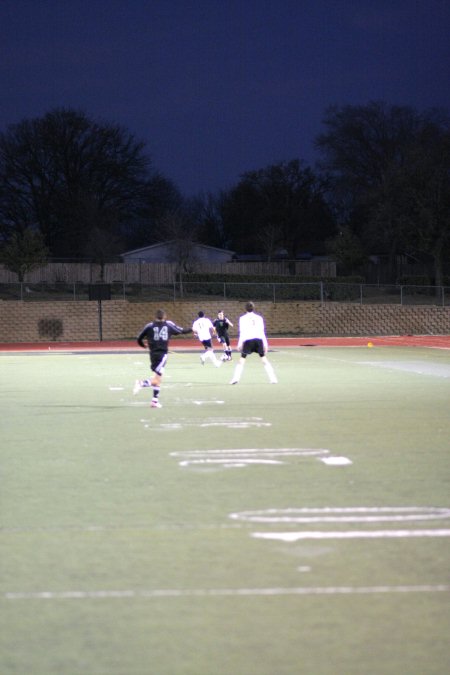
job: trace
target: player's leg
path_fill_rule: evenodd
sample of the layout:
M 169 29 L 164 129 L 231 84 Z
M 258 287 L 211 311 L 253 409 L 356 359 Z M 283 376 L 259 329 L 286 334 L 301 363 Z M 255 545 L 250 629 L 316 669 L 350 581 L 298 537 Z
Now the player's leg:
M 208 341 L 202 340 L 204 341 L 201 341 L 204 348 L 204 350 L 203 354 L 200 355 L 200 361 L 203 366 L 208 357 Z
M 234 370 L 233 376 L 230 382 L 231 385 L 237 384 L 240 380 L 244 367 L 247 354 L 244 350 L 245 348 L 245 342 L 241 354 L 241 356 Z
M 207 349 L 208 358 L 209 358 L 215 367 L 220 367 L 221 363 L 221 361 L 217 359 L 213 348 L 211 345 L 211 347 Z
M 152 356 L 152 365 L 153 375 L 150 383 L 153 389 L 153 397 L 151 403 L 151 407 L 156 408 L 162 408 L 161 404 L 159 401 L 160 387 L 161 389 L 161 382 L 167 360 L 167 353 L 157 353 Z
M 162 375 L 158 373 L 155 373 L 152 378 L 151 383 L 153 390 L 153 397 L 151 403 L 151 407 L 158 408 L 162 407 L 158 399 L 159 399 L 161 384 Z
M 228 334 L 225 338 L 224 351 L 225 349 L 226 360 L 232 360 L 232 352 L 230 344 L 230 340 L 228 336 Z
M 223 352 L 221 359 L 223 361 L 229 360 L 228 357 L 228 351 L 227 340 L 226 336 L 220 336 L 219 340 L 222 346 Z
M 268 376 L 270 383 L 274 384 L 278 382 L 278 381 L 272 366 L 265 355 L 261 356 L 261 360 L 264 366 L 264 368 Z

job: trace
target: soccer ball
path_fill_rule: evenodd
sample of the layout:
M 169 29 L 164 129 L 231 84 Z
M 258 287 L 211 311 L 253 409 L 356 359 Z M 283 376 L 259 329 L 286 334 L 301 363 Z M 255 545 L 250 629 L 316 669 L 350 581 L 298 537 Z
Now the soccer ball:
M 227 355 L 224 354 L 221 358 L 221 361 L 227 361 L 228 359 Z

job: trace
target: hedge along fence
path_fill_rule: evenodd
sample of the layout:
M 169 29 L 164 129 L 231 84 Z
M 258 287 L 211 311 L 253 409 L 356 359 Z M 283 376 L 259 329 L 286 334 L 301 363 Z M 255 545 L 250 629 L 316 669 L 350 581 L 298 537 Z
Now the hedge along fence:
M 353 300 L 360 297 L 360 285 L 364 282 L 363 278 L 358 276 L 348 277 L 340 277 L 338 284 L 336 277 L 288 277 L 281 275 L 266 275 L 262 278 L 254 275 L 228 275 L 225 279 L 222 275 L 215 273 L 192 273 L 183 275 L 178 281 L 180 298 L 199 295 L 221 296 L 225 299 L 238 299 L 246 296 L 276 302 L 284 300 L 310 300 L 321 301 L 329 299 L 337 300 Z
M 359 276 L 337 277 L 307 276 L 300 275 L 287 277 L 286 275 L 272 274 L 257 275 L 253 274 L 228 274 L 226 278 L 226 282 L 245 283 L 251 282 L 258 283 L 264 282 L 271 283 L 299 283 L 318 282 L 322 281 L 326 282 L 353 283 L 365 283 L 364 277 Z M 182 275 L 182 280 L 186 282 L 221 282 L 225 281 L 223 275 L 219 273 L 186 273 Z

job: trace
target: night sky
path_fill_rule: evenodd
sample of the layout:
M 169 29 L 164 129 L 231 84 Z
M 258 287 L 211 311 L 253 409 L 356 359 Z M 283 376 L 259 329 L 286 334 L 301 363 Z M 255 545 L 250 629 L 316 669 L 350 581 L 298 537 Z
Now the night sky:
M 83 111 L 92 119 L 119 124 L 145 142 L 154 167 L 175 183 L 186 196 L 226 189 L 236 184 L 243 172 L 264 167 L 274 162 L 299 158 L 312 165 L 315 161 L 314 138 L 321 131 L 324 112 L 329 105 L 363 105 L 374 99 L 392 104 L 410 105 L 421 111 L 434 106 L 450 109 L 450 0 L 0 0 L 0 130 L 25 118 L 38 117 L 59 106 Z

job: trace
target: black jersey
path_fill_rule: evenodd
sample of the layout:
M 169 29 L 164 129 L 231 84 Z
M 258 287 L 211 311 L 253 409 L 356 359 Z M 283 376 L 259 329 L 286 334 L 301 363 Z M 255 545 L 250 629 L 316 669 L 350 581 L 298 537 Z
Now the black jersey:
M 142 347 L 147 347 L 144 341 L 146 338 L 150 351 L 154 351 L 167 352 L 170 338 L 173 335 L 191 332 L 191 329 L 185 329 L 168 320 L 156 320 L 146 324 L 138 336 L 137 339 L 138 344 Z
M 217 333 L 218 337 L 223 337 L 227 335 L 227 334 L 229 323 L 228 319 L 225 317 L 222 319 L 216 319 L 213 323 L 215 329 Z

